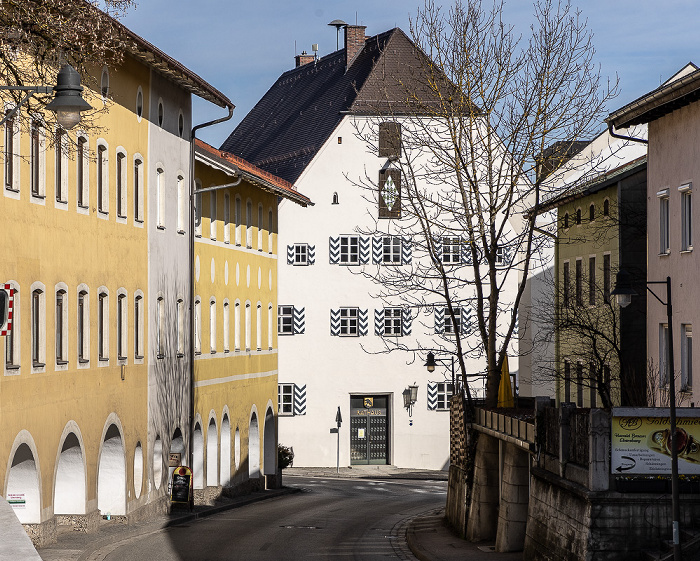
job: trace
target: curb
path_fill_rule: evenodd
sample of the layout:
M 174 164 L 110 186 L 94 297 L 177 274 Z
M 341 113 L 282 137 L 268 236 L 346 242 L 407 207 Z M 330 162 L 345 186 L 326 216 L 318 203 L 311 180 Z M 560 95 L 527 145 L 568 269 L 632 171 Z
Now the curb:
M 416 535 L 416 520 L 423 518 L 443 516 L 439 520 L 441 525 L 444 518 L 444 509 L 440 509 L 436 511 L 433 510 L 417 516 L 410 519 L 406 526 L 406 542 L 413 555 L 421 561 L 432 561 L 435 557 L 429 555 L 427 551 L 420 545 L 420 541 Z

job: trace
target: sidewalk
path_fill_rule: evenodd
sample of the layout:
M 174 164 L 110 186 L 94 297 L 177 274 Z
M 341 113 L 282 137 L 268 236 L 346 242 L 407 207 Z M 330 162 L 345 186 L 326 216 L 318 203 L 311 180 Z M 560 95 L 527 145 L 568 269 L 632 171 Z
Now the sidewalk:
M 337 478 L 394 479 L 448 481 L 448 471 L 432 470 L 421 470 L 405 468 L 399 468 L 389 465 L 356 465 L 354 466 L 341 466 L 336 473 L 336 468 L 312 467 L 290 467 L 284 469 L 283 476 Z

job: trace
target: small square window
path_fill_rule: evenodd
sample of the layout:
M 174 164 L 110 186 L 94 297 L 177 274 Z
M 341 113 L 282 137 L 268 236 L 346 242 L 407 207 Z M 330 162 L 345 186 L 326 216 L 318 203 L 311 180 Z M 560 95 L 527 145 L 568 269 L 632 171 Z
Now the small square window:
M 442 262 L 446 264 L 455 264 L 461 262 L 461 242 L 460 237 L 442 237 Z
M 385 264 L 401 264 L 402 260 L 402 239 L 398 236 L 383 236 L 383 255 L 382 262 Z
M 437 404 L 436 409 L 441 410 L 449 410 L 450 406 L 450 401 L 454 392 L 453 383 L 444 383 L 437 383 Z
M 308 244 L 294 244 L 294 265 L 309 265 L 308 256 Z
M 340 308 L 340 336 L 359 336 L 358 325 L 358 318 L 359 308 Z
M 359 264 L 359 236 L 340 236 L 340 264 Z
M 293 415 L 294 384 L 278 384 L 278 413 L 281 415 Z
M 289 335 L 293 334 L 294 312 L 294 306 L 278 306 L 278 334 L 283 335 Z
M 403 332 L 402 309 L 400 308 L 384 308 L 384 336 L 402 336 Z

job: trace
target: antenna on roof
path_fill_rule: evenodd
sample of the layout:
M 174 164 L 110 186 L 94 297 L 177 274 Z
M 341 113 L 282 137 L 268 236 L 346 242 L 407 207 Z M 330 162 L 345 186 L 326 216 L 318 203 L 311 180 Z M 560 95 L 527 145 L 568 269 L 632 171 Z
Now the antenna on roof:
M 339 50 L 339 32 L 341 28 L 347 26 L 347 23 L 339 19 L 336 19 L 331 22 L 327 25 L 336 27 L 337 37 L 337 41 L 336 50 Z
M 314 61 L 315 63 L 318 59 L 318 52 L 319 48 L 318 44 L 312 44 L 312 50 L 314 54 Z

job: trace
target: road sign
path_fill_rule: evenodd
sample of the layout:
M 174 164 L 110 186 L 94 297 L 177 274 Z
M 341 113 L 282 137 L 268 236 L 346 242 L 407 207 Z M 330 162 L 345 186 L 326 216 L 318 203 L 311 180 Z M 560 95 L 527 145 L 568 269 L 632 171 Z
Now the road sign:
M 337 425 L 339 429 L 342 423 L 342 417 L 340 407 L 340 405 L 337 410 L 337 412 L 335 420 L 337 424 Z

